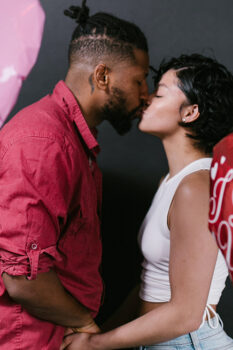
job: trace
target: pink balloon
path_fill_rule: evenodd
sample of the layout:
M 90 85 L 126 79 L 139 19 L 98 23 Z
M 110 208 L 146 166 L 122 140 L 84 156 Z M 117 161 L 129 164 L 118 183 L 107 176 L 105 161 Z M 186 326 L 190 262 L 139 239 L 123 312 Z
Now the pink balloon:
M 23 81 L 28 75 L 36 61 L 41 43 L 44 25 L 45 15 L 41 6 L 39 0 L 1 0 L 0 5 L 0 45 L 1 49 L 0 62 L 0 126 L 1 126 L 13 107 L 17 99 Z

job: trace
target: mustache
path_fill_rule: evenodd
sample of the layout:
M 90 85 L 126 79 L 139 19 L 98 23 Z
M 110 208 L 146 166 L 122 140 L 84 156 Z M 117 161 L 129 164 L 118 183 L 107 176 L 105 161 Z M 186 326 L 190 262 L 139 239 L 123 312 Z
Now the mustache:
M 136 117 L 142 115 L 142 114 L 146 109 L 148 107 L 148 103 L 147 103 L 143 101 L 141 104 L 129 113 L 129 118 L 134 119 L 134 117 Z

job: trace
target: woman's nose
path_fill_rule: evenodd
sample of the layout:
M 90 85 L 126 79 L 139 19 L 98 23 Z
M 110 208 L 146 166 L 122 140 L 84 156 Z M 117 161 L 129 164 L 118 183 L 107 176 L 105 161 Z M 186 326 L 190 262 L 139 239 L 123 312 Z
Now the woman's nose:
M 151 103 L 155 95 L 155 93 L 153 93 L 149 95 L 148 100 L 148 104 L 152 104 Z

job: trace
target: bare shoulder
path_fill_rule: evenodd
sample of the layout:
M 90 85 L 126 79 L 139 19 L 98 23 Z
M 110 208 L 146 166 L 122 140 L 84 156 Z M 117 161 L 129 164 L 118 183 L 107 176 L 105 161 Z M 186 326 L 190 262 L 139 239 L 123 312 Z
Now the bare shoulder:
M 177 189 L 175 196 L 177 199 L 179 198 L 183 200 L 192 200 L 197 197 L 200 201 L 200 199 L 205 197 L 209 198 L 209 188 L 210 184 L 209 175 L 209 171 L 207 170 L 202 170 L 194 172 L 188 175 L 182 180 Z
M 170 229 L 175 226 L 173 224 L 178 221 L 182 222 L 183 227 L 187 220 L 188 226 L 192 222 L 196 220 L 197 216 L 200 220 L 201 216 L 206 223 L 207 221 L 209 206 L 209 170 L 201 170 L 188 175 L 182 180 L 177 189 L 170 207 L 168 215 L 168 226 Z

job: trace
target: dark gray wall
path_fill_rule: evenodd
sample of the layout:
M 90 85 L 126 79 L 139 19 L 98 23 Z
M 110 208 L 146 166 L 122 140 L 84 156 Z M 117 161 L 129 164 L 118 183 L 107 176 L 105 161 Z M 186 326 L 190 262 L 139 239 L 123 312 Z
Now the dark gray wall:
M 106 284 L 106 298 L 100 316 L 103 319 L 118 305 L 127 292 L 138 279 L 140 256 L 137 249 L 136 236 L 141 221 L 149 205 L 156 188 L 159 178 L 167 171 L 167 163 L 160 142 L 153 137 L 140 133 L 135 125 L 131 133 L 123 137 L 118 136 L 108 124 L 103 123 L 99 128 L 99 141 L 102 148 L 102 152 L 99 158 L 99 164 L 103 171 L 104 177 L 103 234 L 104 251 L 103 262 L 103 273 Z M 106 11 L 137 23 L 147 35 L 150 47 L 151 63 L 156 66 L 163 57 L 195 52 L 213 55 L 220 61 L 233 71 L 232 23 L 233 13 L 233 0 L 227 0 L 112 0 L 88 0 L 92 14 L 98 11 Z M 63 10 L 70 5 L 81 3 L 81 1 L 53 0 L 40 0 L 46 13 L 46 22 L 42 45 L 37 64 L 24 84 L 17 104 L 10 117 L 23 107 L 35 101 L 51 90 L 57 81 L 64 78 L 67 68 L 67 48 L 75 23 L 63 15 Z M 219 309 L 224 321 L 227 332 L 233 336 L 233 289 L 228 286 L 223 295 Z

